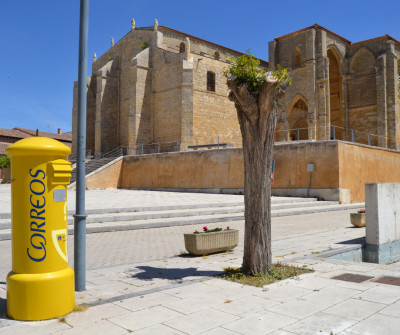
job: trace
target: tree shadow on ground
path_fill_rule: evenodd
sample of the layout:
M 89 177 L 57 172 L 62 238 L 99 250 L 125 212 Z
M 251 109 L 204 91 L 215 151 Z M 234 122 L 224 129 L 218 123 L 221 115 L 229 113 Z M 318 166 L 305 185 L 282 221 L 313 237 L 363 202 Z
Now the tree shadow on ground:
M 205 270 L 199 270 L 193 267 L 187 268 L 162 268 L 147 266 L 139 266 L 135 268 L 142 271 L 132 275 L 132 278 L 135 278 L 143 280 L 161 279 L 172 280 L 182 280 L 188 277 L 199 276 L 197 277 L 211 276 L 215 276 L 223 273 L 223 271 Z

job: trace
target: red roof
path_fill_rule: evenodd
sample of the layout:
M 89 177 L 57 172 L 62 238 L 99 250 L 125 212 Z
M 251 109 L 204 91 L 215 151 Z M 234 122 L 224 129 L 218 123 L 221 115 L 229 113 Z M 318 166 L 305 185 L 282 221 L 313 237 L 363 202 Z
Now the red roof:
M 36 130 L 22 128 L 16 127 L 12 129 L 8 129 L 0 128 L 0 155 L 5 154 L 5 149 L 10 145 L 18 140 L 31 137 L 36 136 Z M 72 132 L 62 134 L 58 134 L 46 132 L 39 131 L 38 136 L 51 138 L 59 141 L 71 147 L 72 139 Z
M 38 136 L 51 138 L 56 139 L 60 141 L 67 142 L 72 142 L 72 133 L 70 132 L 62 134 L 58 134 L 47 132 L 38 131 Z M 36 136 L 36 130 L 28 129 L 17 127 L 16 127 L 12 130 L 16 130 L 23 134 L 27 137 Z
M 32 136 L 28 134 L 20 131 L 17 129 L 6 129 L 0 128 L 0 136 L 5 137 L 21 138 L 25 138 L 30 137 Z

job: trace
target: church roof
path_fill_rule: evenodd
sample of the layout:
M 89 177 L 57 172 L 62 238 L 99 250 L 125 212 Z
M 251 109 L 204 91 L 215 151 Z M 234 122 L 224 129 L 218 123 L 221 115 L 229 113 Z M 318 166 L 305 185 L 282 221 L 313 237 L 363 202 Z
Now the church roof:
M 390 35 L 387 34 L 385 35 L 374 38 L 368 39 L 366 40 L 353 43 L 352 45 L 357 45 L 359 44 L 372 42 L 384 39 L 388 39 L 393 41 L 398 45 L 400 46 L 400 41 L 397 40 L 390 36 Z
M 317 28 L 323 30 L 332 35 L 342 40 L 351 45 L 356 45 L 364 43 L 372 42 L 377 41 L 383 39 L 388 39 L 393 41 L 398 45 L 400 46 L 400 41 L 399 41 L 387 34 L 382 36 L 365 40 L 353 43 L 350 41 L 337 34 L 336 34 L 329 30 L 317 24 L 314 24 L 314 25 L 304 28 L 288 34 L 281 36 L 275 38 L 275 40 L 278 40 L 286 38 L 302 32 L 313 28 Z
M 158 30 L 163 30 L 178 34 L 187 37 L 192 40 L 197 40 L 197 41 L 209 44 L 225 50 L 231 53 L 234 53 L 239 55 L 243 55 L 243 53 L 215 43 L 211 42 L 183 32 L 164 26 L 160 26 L 159 25 Z M 268 62 L 264 60 L 260 59 L 259 59 L 261 64 L 265 65 L 263 66 L 268 66 Z
M 304 28 L 288 34 L 281 36 L 275 38 L 275 40 L 278 40 L 286 38 L 294 35 L 299 33 L 313 28 L 317 28 L 323 30 L 332 35 L 342 40 L 347 43 L 351 44 L 351 41 L 350 41 L 335 33 L 317 24 L 314 24 L 314 25 Z

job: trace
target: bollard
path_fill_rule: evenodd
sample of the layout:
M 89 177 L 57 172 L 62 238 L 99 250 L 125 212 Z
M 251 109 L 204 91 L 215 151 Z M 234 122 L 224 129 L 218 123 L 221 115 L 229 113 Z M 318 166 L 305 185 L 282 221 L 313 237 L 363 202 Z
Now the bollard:
M 67 195 L 66 188 L 70 180 L 71 172 L 71 163 L 66 160 L 71 151 L 69 147 L 55 140 L 42 137 L 33 137 L 17 141 L 5 150 L 11 158 L 11 166 L 12 224 L 12 270 L 7 277 L 7 313 L 10 318 L 18 320 L 40 320 L 58 317 L 71 312 L 75 306 L 74 289 L 74 271 L 68 266 L 67 223 Z

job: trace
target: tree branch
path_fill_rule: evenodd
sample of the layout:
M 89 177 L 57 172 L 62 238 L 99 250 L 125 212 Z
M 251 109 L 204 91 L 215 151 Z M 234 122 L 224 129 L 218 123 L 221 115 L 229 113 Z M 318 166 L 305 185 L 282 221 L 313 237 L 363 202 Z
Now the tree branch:
M 258 119 L 258 113 L 257 102 L 253 95 L 250 94 L 248 90 L 246 85 L 242 85 L 238 87 L 236 83 L 236 76 L 232 76 L 228 78 L 227 83 L 228 86 L 231 91 L 231 93 L 228 98 L 241 106 L 241 110 L 245 113 L 247 118 L 253 123 Z

